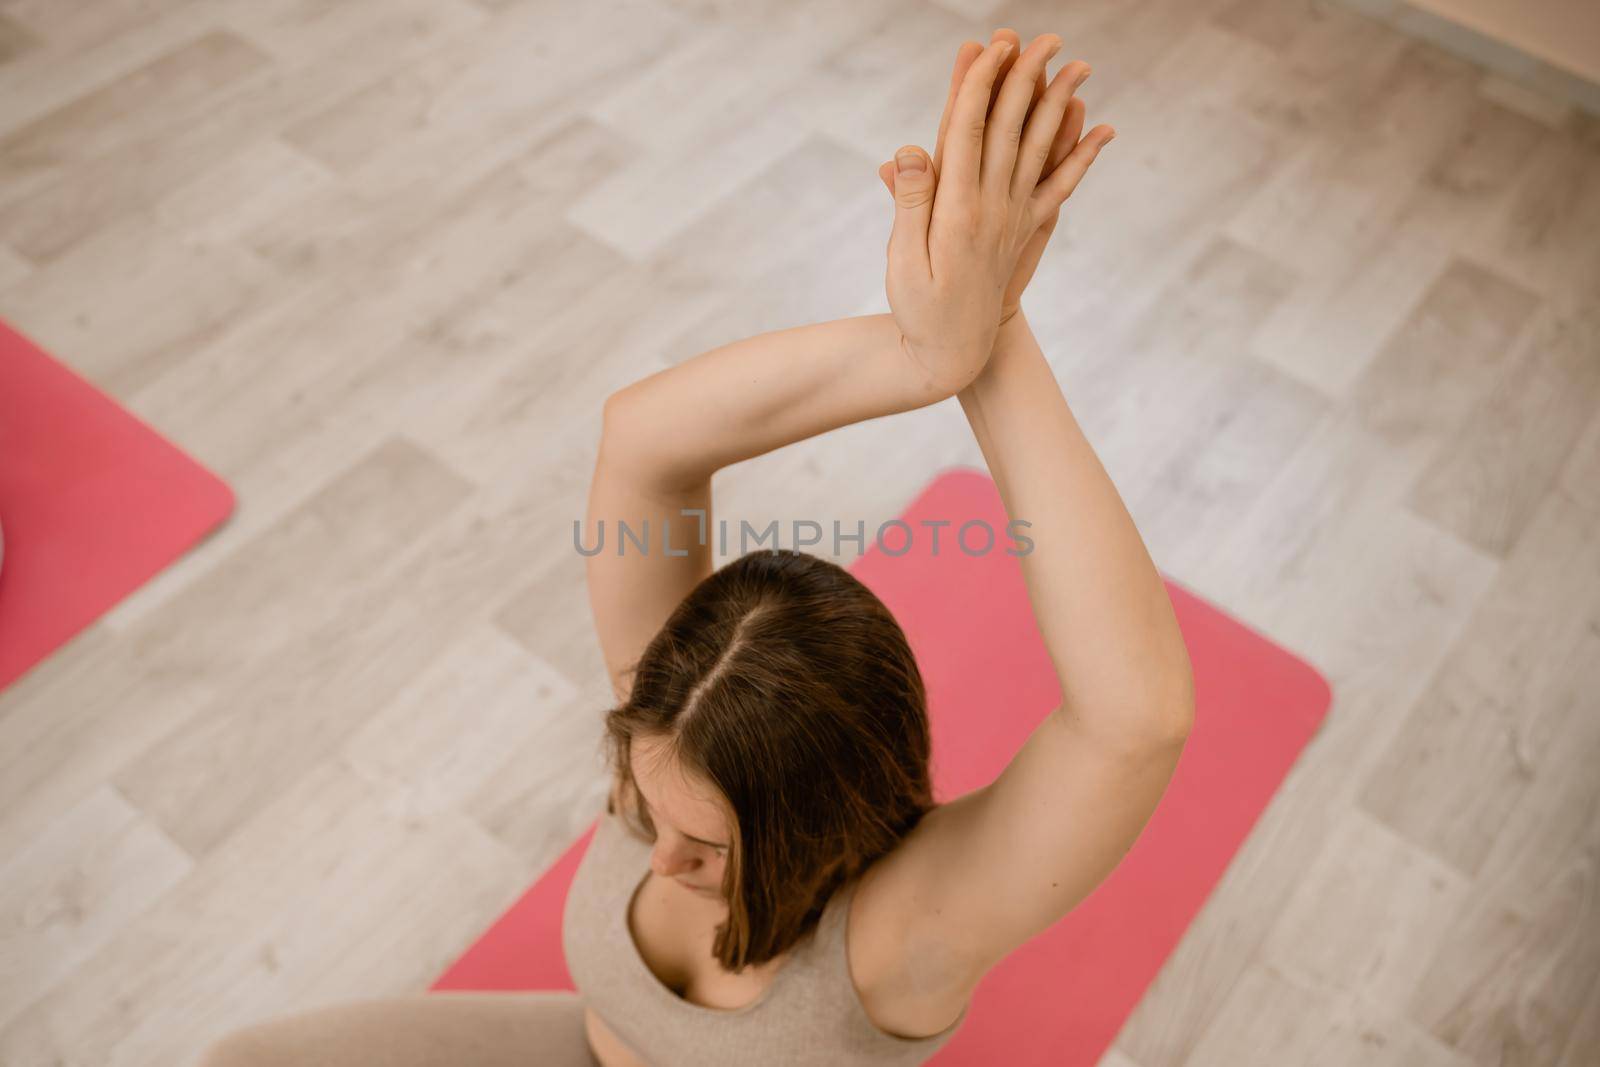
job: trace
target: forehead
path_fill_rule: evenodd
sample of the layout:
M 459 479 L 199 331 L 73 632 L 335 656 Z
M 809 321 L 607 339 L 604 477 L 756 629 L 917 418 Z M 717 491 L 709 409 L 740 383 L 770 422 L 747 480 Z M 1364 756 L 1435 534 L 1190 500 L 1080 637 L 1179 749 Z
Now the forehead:
M 724 841 L 726 824 L 723 807 L 712 786 L 688 774 L 671 754 L 670 746 L 662 739 L 640 737 L 633 740 L 630 746 L 631 771 L 652 810 L 667 819 L 682 833 L 716 841 Z

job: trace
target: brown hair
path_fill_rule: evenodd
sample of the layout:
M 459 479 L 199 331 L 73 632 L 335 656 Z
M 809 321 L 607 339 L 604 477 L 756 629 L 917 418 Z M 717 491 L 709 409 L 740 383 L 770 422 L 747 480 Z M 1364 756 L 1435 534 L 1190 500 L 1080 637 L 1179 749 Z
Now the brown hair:
M 887 607 L 862 583 L 839 565 L 797 550 L 760 550 L 745 555 L 710 574 L 679 604 L 634 665 L 627 701 L 607 712 L 605 745 L 623 796 L 636 796 L 628 759 L 634 737 L 662 738 L 679 768 L 697 774 L 720 790 L 734 822 L 722 889 L 729 916 L 717 929 L 712 951 L 726 970 L 737 972 L 775 958 L 813 930 L 829 897 L 902 839 L 934 805 L 929 772 L 930 737 L 923 680 L 905 634 Z M 655 835 L 647 810 L 630 800 L 648 839 Z

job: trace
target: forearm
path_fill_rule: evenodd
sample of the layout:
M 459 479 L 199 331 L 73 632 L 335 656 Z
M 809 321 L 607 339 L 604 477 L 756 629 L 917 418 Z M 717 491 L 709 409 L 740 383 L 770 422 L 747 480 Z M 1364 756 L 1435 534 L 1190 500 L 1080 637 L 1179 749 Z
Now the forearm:
M 606 430 L 615 454 L 625 454 L 630 465 L 663 488 L 682 489 L 705 481 L 720 468 L 851 423 L 926 406 L 952 395 L 922 374 L 900 347 L 901 334 L 892 316 L 878 313 L 773 331 L 720 346 L 643 379 L 614 394 L 620 414 Z
M 1019 560 L 1039 628 L 1060 680 L 1066 712 L 1114 729 L 1185 730 L 1192 710 L 1192 679 L 1187 653 L 1164 583 L 1116 489 L 1081 430 L 1023 314 L 1002 326 L 992 357 L 978 378 L 958 394 L 1010 517 L 1031 523 L 1025 530 L 1034 547 Z

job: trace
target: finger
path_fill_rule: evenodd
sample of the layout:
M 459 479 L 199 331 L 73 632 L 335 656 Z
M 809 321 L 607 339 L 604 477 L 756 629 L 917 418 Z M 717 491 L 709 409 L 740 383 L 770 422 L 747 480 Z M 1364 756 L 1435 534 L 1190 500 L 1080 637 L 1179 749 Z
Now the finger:
M 968 40 L 963 42 L 958 50 L 943 113 L 942 113 L 936 138 L 936 145 L 933 157 L 933 166 L 936 177 L 942 172 L 944 145 L 951 114 L 958 91 L 973 62 L 983 53 L 983 46 L 977 42 Z
M 1033 198 L 1036 216 L 1041 217 L 1058 208 L 1073 192 L 1101 150 L 1116 134 L 1112 127 L 1103 124 L 1095 127 L 1078 143 L 1064 161 L 1055 169 L 1047 180 L 1036 188 Z
M 1002 61 L 994 84 L 991 89 L 989 101 L 986 110 L 986 114 L 991 114 L 1002 85 L 1024 49 L 1020 37 L 1015 30 L 1008 28 L 998 28 L 992 36 L 991 42 L 1005 40 L 1011 43 L 1012 49 Z
M 879 166 L 878 170 L 878 174 L 892 197 L 894 193 L 894 183 L 893 179 L 894 169 L 894 160 L 889 160 Z
M 1009 191 L 1018 157 L 1018 148 L 1036 80 L 1048 61 L 1062 46 L 1061 37 L 1046 33 L 1035 39 L 1022 54 L 1003 84 L 984 133 L 981 157 L 980 188 Z M 1060 108 L 1048 121 L 1048 129 L 1054 132 L 1064 107 L 1064 99 Z M 1051 105 L 1048 89 L 1039 107 L 1046 109 Z M 1025 188 L 1032 189 L 1031 179 Z
M 1081 139 L 1086 113 L 1086 107 L 1081 97 L 1074 96 L 1068 102 L 1067 111 L 1063 118 L 1053 141 L 1042 175 L 1045 179 L 1067 156 Z
M 986 123 L 986 105 L 1001 62 L 1011 47 L 1008 41 L 993 42 L 975 61 L 964 78 L 952 111 L 946 145 L 945 169 L 939 177 L 939 201 L 953 203 L 975 203 L 978 197 L 980 169 Z
M 931 275 L 928 242 L 928 232 L 935 196 L 935 180 L 930 168 L 931 160 L 918 146 L 906 145 L 896 151 L 895 193 L 896 211 L 888 249 L 891 270 L 903 270 L 924 278 Z M 908 169 L 907 162 L 915 165 Z
M 1035 187 L 1042 185 L 1076 146 L 1081 138 L 1086 109 L 1081 98 L 1074 97 L 1068 104 L 1067 114 L 1063 118 L 1053 141 L 1048 158 L 1041 176 Z
M 1059 70 L 1029 119 L 1023 132 L 1011 176 L 1009 191 L 1014 200 L 1029 196 L 1046 169 L 1049 156 L 1063 125 L 1073 95 L 1090 73 L 1088 64 L 1074 60 Z M 1078 141 L 1075 137 L 1068 146 L 1069 151 Z
M 1035 81 L 1027 114 L 1031 115 L 1047 88 L 1045 69 L 1042 67 Z

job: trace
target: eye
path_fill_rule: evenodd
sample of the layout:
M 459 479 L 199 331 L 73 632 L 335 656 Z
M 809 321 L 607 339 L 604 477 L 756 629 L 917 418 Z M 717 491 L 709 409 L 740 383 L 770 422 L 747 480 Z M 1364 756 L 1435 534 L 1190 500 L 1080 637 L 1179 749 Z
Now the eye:
M 644 813 L 651 823 L 651 830 L 655 830 L 653 817 L 651 817 L 650 806 L 641 793 L 636 793 L 640 802 Z M 728 850 L 728 846 L 715 846 L 702 844 L 701 847 L 708 848 L 720 857 L 726 857 Z

